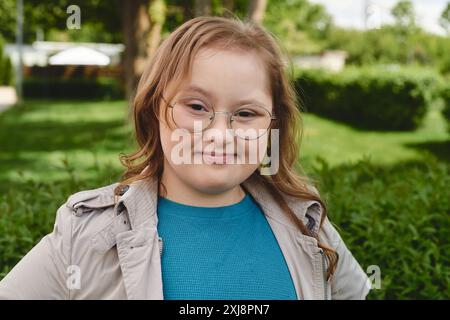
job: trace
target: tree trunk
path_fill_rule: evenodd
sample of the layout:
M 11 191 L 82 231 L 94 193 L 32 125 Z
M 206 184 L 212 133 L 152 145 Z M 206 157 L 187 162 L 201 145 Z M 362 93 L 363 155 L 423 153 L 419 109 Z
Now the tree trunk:
M 159 45 L 161 38 L 161 34 L 162 28 L 164 24 L 166 16 L 166 9 L 165 0 L 152 0 L 149 9 L 149 13 L 151 26 L 149 35 L 148 44 L 149 44 L 148 49 L 148 56 L 152 56 L 155 52 Z
M 143 71 L 147 56 L 148 51 L 147 46 L 147 41 L 151 26 L 148 12 L 149 0 L 121 0 L 121 7 L 122 23 L 125 49 L 123 63 L 124 67 L 126 90 L 127 98 L 131 101 L 133 98 L 139 78 Z
M 265 10 L 266 10 L 267 0 L 250 0 L 249 4 L 248 15 L 249 19 L 261 24 L 263 21 Z
M 162 24 L 157 23 L 152 26 L 149 37 L 148 56 L 152 56 L 155 52 L 159 45 L 161 38 Z
M 222 3 L 223 8 L 227 11 L 231 12 L 231 13 L 233 12 L 234 4 L 234 0 L 223 0 Z
M 192 6 L 191 1 L 183 1 L 182 4 L 182 8 L 184 21 L 186 21 L 194 17 L 194 11 Z
M 211 13 L 211 4 L 210 0 L 195 0 L 194 9 L 194 15 L 197 16 L 201 16 L 210 15 Z

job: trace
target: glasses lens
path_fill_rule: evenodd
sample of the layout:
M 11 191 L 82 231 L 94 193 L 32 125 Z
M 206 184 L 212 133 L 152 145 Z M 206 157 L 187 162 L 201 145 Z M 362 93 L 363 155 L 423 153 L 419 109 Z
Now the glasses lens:
M 271 116 L 269 112 L 264 108 L 260 106 L 256 105 L 246 105 L 241 107 L 233 113 L 231 124 L 233 130 L 238 137 L 245 139 L 255 139 L 261 136 L 266 133 L 270 126 L 271 120 Z
M 180 128 L 186 129 L 192 132 L 200 132 L 210 125 L 212 119 L 214 115 L 213 110 L 205 103 L 198 98 L 190 97 L 185 97 L 177 100 L 174 105 L 173 110 L 173 119 L 176 125 Z

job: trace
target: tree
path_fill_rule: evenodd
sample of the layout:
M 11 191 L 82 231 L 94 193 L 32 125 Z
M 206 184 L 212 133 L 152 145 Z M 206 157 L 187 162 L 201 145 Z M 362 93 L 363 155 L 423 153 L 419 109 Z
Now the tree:
M 414 8 L 412 2 L 409 0 L 401 0 L 392 8 L 391 13 L 395 20 L 397 25 L 404 28 L 411 28 L 415 26 L 416 25 L 415 20 L 416 20 L 414 12 Z
M 267 4 L 267 0 L 250 0 L 249 2 L 248 17 L 249 19 L 254 21 L 258 23 L 262 23 L 266 9 Z
M 156 49 L 159 43 L 162 26 L 165 19 L 165 5 L 164 0 L 121 0 L 122 27 L 123 29 L 123 40 L 125 45 L 124 60 L 123 58 L 127 97 L 132 100 L 139 78 L 143 71 L 148 58 Z
M 439 23 L 443 29 L 447 32 L 448 35 L 450 35 L 450 2 L 448 2 L 446 7 L 442 13 L 439 20 Z
M 412 2 L 409 0 L 401 0 L 392 8 L 391 13 L 395 20 L 395 24 L 393 27 L 393 29 L 397 35 L 400 45 L 405 48 L 406 56 L 404 63 L 409 63 L 413 62 L 415 53 L 413 38 L 414 34 L 419 32 L 420 30 L 416 23 L 416 19 Z
M 332 26 L 332 19 L 323 6 L 319 4 L 313 4 L 306 0 L 293 0 L 285 1 L 269 0 L 266 15 L 264 21 L 264 25 L 281 40 L 282 44 L 290 54 L 316 53 L 321 51 L 323 42 L 326 38 Z
M 61 38 L 67 41 L 106 42 L 121 42 L 121 26 L 117 22 L 120 18 L 117 1 L 89 0 L 74 0 L 70 2 L 66 0 L 28 0 L 24 2 L 24 43 L 31 43 L 36 40 L 36 34 L 39 30 L 43 31 L 45 40 L 54 40 L 63 35 Z M 16 0 L 0 0 L 0 24 L 2 34 L 6 42 L 15 42 L 15 27 L 16 19 L 15 12 Z M 66 26 L 66 19 L 69 17 L 65 9 L 72 4 L 79 6 L 81 10 L 81 16 L 82 28 L 78 30 L 68 30 Z
M 234 5 L 234 1 L 232 0 L 223 0 L 222 3 L 223 9 L 228 10 L 226 11 L 232 12 L 233 10 Z
M 148 51 L 149 56 L 153 55 L 157 48 L 160 42 L 161 38 L 162 29 L 166 18 L 167 10 L 166 4 L 164 0 L 155 0 L 150 4 L 149 11 L 150 20 L 152 24 L 148 42 L 149 42 Z
M 209 0 L 195 0 L 194 8 L 194 12 L 195 16 L 203 16 L 210 15 L 211 13 L 211 1 Z
M 13 76 L 12 71 L 12 64 L 10 59 L 4 54 L 3 43 L 1 36 L 0 37 L 0 86 L 4 86 L 3 85 L 7 86 L 12 84 Z

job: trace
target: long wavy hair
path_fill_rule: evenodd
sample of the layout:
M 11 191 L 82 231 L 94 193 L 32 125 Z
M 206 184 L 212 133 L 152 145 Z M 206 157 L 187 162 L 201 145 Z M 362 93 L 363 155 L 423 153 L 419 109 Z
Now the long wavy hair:
M 159 135 L 159 117 L 164 91 L 166 101 L 170 101 L 174 95 L 173 91 L 168 97 L 165 91 L 169 84 L 179 85 L 190 73 L 193 60 L 200 49 L 207 47 L 222 48 L 227 50 L 234 49 L 252 50 L 258 54 L 264 62 L 270 79 L 270 86 L 274 108 L 273 112 L 277 118 L 270 127 L 279 129 L 279 145 L 280 155 L 278 172 L 273 175 L 263 175 L 257 170 L 250 176 L 261 181 L 271 193 L 284 212 L 303 234 L 316 238 L 319 246 L 323 249 L 328 261 L 327 279 L 331 277 L 337 265 L 338 257 L 337 252 L 320 241 L 319 236 L 309 229 L 305 225 L 293 212 L 283 197 L 283 193 L 298 199 L 318 201 L 322 206 L 323 212 L 320 228 L 326 216 L 326 207 L 319 194 L 314 191 L 309 180 L 300 167 L 298 160 L 302 131 L 302 124 L 297 95 L 286 73 L 286 62 L 275 37 L 261 26 L 250 21 L 243 21 L 236 18 L 214 17 L 197 17 L 182 24 L 164 40 L 150 60 L 138 84 L 130 115 L 134 124 L 134 133 L 138 146 L 138 150 L 127 155 L 122 153 L 119 160 L 126 168 L 115 190 L 116 197 L 124 186 L 138 180 L 158 178 L 159 184 L 158 192 L 164 194 L 165 187 L 161 183 L 160 179 L 163 171 L 164 157 Z M 168 107 L 163 111 L 168 120 Z

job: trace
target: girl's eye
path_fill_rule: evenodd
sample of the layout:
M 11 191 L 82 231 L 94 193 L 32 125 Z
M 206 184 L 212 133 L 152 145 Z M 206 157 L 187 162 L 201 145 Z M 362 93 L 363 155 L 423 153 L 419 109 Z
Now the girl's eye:
M 237 117 L 244 118 L 250 118 L 256 116 L 256 113 L 250 110 L 240 110 L 235 113 L 236 118 Z
M 188 103 L 188 107 L 194 111 L 203 111 L 207 112 L 208 111 L 203 105 L 194 103 L 190 103 L 189 105 Z

